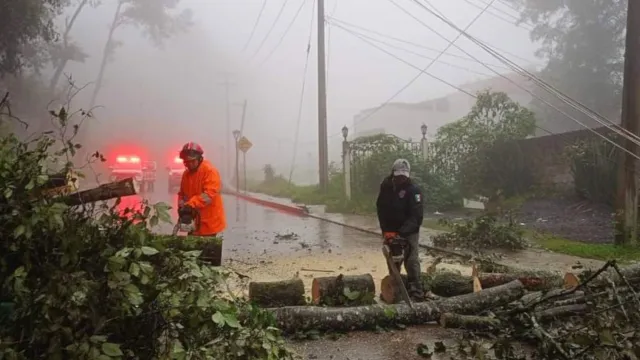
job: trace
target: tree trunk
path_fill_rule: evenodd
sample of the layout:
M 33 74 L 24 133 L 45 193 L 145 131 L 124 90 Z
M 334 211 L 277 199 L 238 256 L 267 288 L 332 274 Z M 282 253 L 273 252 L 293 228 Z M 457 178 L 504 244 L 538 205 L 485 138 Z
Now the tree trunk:
M 481 316 L 463 315 L 452 313 L 443 313 L 438 322 L 442 327 L 447 328 L 463 329 L 473 331 L 490 331 L 498 329 L 504 324 L 499 318 Z M 535 312 L 534 314 L 536 318 L 540 323 L 549 322 L 559 318 L 575 315 L 583 314 L 588 310 L 587 305 L 583 304 L 561 306 Z
M 79 15 L 88 2 L 88 0 L 82 0 L 78 5 L 75 11 L 70 20 L 66 23 L 65 30 L 63 37 L 63 45 L 66 51 L 68 46 L 69 34 L 73 26 Z M 50 93 L 53 93 L 58 83 L 59 79 L 63 72 L 70 58 L 66 57 L 65 58 L 59 59 L 56 65 L 56 69 L 49 86 Z
M 474 331 L 492 331 L 498 329 L 501 325 L 500 319 L 483 316 L 463 315 L 452 313 L 443 313 L 439 320 L 439 323 L 442 327 L 447 328 L 462 329 Z
M 374 302 L 375 294 L 375 284 L 373 278 L 370 274 L 354 275 L 343 275 L 341 274 L 337 276 L 313 278 L 311 293 L 312 300 L 316 305 L 339 306 L 367 305 Z
M 63 200 L 68 206 L 76 206 L 88 203 L 91 203 L 108 200 L 121 197 L 129 196 L 138 194 L 138 187 L 132 177 L 126 179 L 101 185 L 95 188 L 75 193 L 64 197 Z
M 96 81 L 92 95 L 88 111 L 92 111 L 96 103 L 97 97 L 101 89 L 105 71 L 110 53 L 112 51 L 113 37 L 115 31 L 119 24 L 121 9 L 123 4 L 123 0 L 119 0 L 108 35 L 108 38 L 105 44 L 103 51 L 101 63 L 98 76 L 97 75 Z
M 298 307 L 287 307 L 268 309 L 274 314 L 279 328 L 288 333 L 311 330 L 325 330 L 344 331 L 366 329 L 370 329 L 380 325 L 403 324 L 409 325 L 420 324 L 437 321 L 443 312 L 452 312 L 462 314 L 476 314 L 492 308 L 506 305 L 520 298 L 525 292 L 524 286 L 518 280 L 513 282 L 476 293 L 443 299 L 438 301 L 414 303 L 414 309 L 405 304 L 389 305 L 378 304 L 374 305 L 345 308 L 339 308 L 308 306 Z
M 563 277 L 559 275 L 534 272 L 522 272 L 518 274 L 499 274 L 495 273 L 481 274 L 478 277 L 483 289 L 487 289 L 516 280 L 520 280 L 528 291 L 533 291 L 544 289 L 550 289 L 562 286 Z M 449 297 L 471 293 L 473 292 L 473 278 L 470 276 L 466 276 L 451 272 L 437 272 L 431 275 L 424 273 L 422 275 L 422 281 L 424 290 L 439 296 Z M 387 276 L 381 280 L 381 299 L 385 302 L 391 304 L 398 302 L 396 284 L 390 276 Z M 406 287 L 406 275 L 402 275 L 403 281 Z
M 610 286 L 609 281 L 612 281 L 616 284 L 623 284 L 623 280 L 614 268 L 610 267 L 593 280 L 589 285 L 594 286 Z M 637 282 L 640 277 L 640 262 L 635 264 L 620 268 L 620 272 L 626 279 L 632 283 Z
M 545 322 L 552 321 L 558 318 L 569 316 L 582 314 L 588 311 L 588 307 L 586 304 L 575 304 L 569 305 L 555 307 L 536 312 L 536 318 L 541 322 Z
M 303 281 L 298 278 L 294 279 L 272 282 L 251 282 L 249 285 L 249 299 L 257 305 L 261 307 L 272 307 L 295 306 L 305 305 L 305 291 Z

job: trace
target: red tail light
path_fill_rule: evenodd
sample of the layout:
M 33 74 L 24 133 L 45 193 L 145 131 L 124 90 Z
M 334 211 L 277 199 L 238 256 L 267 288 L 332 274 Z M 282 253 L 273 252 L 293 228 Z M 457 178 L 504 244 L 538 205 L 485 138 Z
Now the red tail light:
M 127 156 L 119 156 L 116 158 L 116 162 L 119 163 L 134 163 L 136 164 L 141 162 L 141 160 L 139 157 L 135 156 L 125 157 Z

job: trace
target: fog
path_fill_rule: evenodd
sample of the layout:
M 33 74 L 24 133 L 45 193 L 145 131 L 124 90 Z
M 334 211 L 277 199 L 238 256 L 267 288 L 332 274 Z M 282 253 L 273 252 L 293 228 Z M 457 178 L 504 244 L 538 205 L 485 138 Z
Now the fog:
M 302 84 L 306 80 L 301 116 L 294 180 L 303 183 L 315 182 L 317 177 L 317 68 L 316 13 L 312 16 L 313 0 L 292 0 L 288 2 L 273 31 L 260 47 L 284 0 L 269 0 L 251 41 L 243 51 L 262 5 L 262 0 L 188 0 L 179 6 L 193 12 L 193 27 L 169 39 L 158 49 L 135 27 L 125 26 L 116 31 L 115 38 L 122 43 L 107 66 L 103 87 L 97 99 L 96 119 L 91 121 L 90 144 L 96 148 L 115 146 L 121 142 L 135 142 L 148 148 L 160 165 L 170 160 L 170 154 L 186 141 L 198 141 L 205 147 L 206 155 L 224 171 L 227 165 L 220 163 L 224 145 L 231 137 L 229 131 L 240 127 L 243 101 L 248 101 L 244 134 L 254 143 L 247 155 L 248 168 L 254 173 L 267 163 L 273 164 L 278 172 L 288 174 L 292 161 Z M 340 161 L 341 126 L 350 126 L 357 112 L 382 104 L 417 74 L 417 70 L 386 54 L 341 29 L 326 25 L 328 127 L 330 161 Z M 326 14 L 330 17 L 435 49 L 444 49 L 448 44 L 386 0 L 326 0 Z M 87 85 L 74 101 L 75 106 L 87 106 L 116 4 L 112 1 L 97 8 L 84 10 L 70 34 L 90 56 L 85 63 L 70 63 L 64 72 L 72 75 L 77 86 Z M 513 60 L 525 67 L 537 61 L 527 30 L 485 14 L 468 30 L 471 34 L 522 59 Z M 457 85 L 480 79 L 488 72 L 482 65 L 454 57 L 464 55 L 452 48 L 440 59 L 471 70 L 466 71 L 441 63 L 435 63 L 429 72 Z M 447 85 L 424 75 L 393 101 L 400 102 L 419 102 L 457 91 Z M 431 2 L 460 27 L 465 27 L 486 4 L 479 0 L 438 0 Z M 409 2 L 401 2 L 404 6 L 451 40 L 458 34 Z M 492 62 L 488 54 L 461 37 L 456 43 L 485 62 Z M 393 50 L 394 54 L 419 67 L 425 67 L 431 61 L 407 52 Z M 228 74 L 230 82 L 231 124 L 227 125 L 225 88 L 222 84 Z M 266 61 L 267 56 L 275 47 L 303 1 L 304 7 L 280 45 Z M 310 28 L 312 32 L 307 74 L 303 77 Z M 437 52 L 412 48 L 425 56 L 435 57 Z M 512 10 L 496 2 L 494 7 L 518 15 Z M 492 13 L 505 18 L 493 8 Z

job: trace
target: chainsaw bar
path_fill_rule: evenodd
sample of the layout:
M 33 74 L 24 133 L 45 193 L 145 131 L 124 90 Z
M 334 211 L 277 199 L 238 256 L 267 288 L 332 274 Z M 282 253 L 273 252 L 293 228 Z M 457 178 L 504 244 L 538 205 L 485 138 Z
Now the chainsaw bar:
M 385 257 L 390 269 L 391 275 L 396 284 L 400 290 L 400 294 L 405 302 L 414 310 L 414 306 L 409 296 L 408 292 L 399 272 L 397 266 L 392 257 L 390 251 L 389 247 L 387 245 L 383 245 L 382 251 Z

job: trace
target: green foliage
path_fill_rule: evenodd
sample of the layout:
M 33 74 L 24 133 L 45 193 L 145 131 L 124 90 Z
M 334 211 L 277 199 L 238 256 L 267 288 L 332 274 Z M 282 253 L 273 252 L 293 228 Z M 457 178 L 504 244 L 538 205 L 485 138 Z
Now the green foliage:
M 277 359 L 291 358 L 272 315 L 228 294 L 223 286 L 229 274 L 221 268 L 205 266 L 199 260 L 201 244 L 193 241 L 176 249 L 177 239 L 154 236 L 147 226 L 168 219 L 166 204 L 144 205 L 143 210 L 127 217 L 116 210 L 117 205 L 86 205 L 69 208 L 60 199 L 42 196 L 41 191 L 52 171 L 47 165 L 61 163 L 73 168 L 69 161 L 78 145 L 65 141 L 60 144 L 47 134 L 25 143 L 10 135 L 0 139 L 0 181 L 3 190 L 0 194 L 0 255 L 0 309 L 0 358 L 5 359 Z M 66 110 L 54 114 L 64 130 Z
M 406 159 L 410 162 L 412 169 L 412 181 L 421 188 L 425 196 L 425 205 L 427 209 L 443 211 L 460 207 L 463 203 L 456 183 L 451 181 L 449 175 L 435 170 L 432 163 L 423 159 L 419 149 L 413 144 L 394 136 L 382 134 L 355 139 L 351 144 L 353 153 L 352 190 L 355 201 L 366 197 L 369 201 L 369 208 L 375 211 L 375 199 L 380 187 L 381 180 L 390 175 L 393 162 L 400 157 Z
M 275 170 L 273 166 L 269 164 L 267 164 L 263 167 L 264 177 L 264 181 L 265 183 L 269 183 L 274 181 L 276 176 Z
M 442 224 L 449 227 L 452 231 L 431 237 L 435 246 L 448 248 L 460 248 L 480 252 L 489 249 L 520 250 L 527 248 L 527 242 L 524 236 L 524 229 L 510 217 L 507 222 L 503 224 L 493 215 L 486 214 L 477 217 L 472 220 L 468 220 L 462 223 L 451 222 L 445 219 L 441 220 Z
M 590 201 L 596 203 L 612 205 L 616 193 L 617 183 L 617 167 L 619 152 L 615 146 L 609 142 L 599 138 L 597 139 L 585 140 L 579 141 L 567 148 L 566 152 L 570 162 L 575 191 L 582 198 Z M 613 135 L 608 138 L 613 141 L 617 141 Z
M 56 34 L 53 24 L 53 19 L 61 10 L 65 4 L 65 0 L 26 1 L 22 0 L 3 0 L 2 7 L 2 18 L 0 22 L 0 79 L 9 74 L 17 74 L 26 67 L 40 69 L 43 65 L 44 53 L 46 49 L 42 47 L 42 43 L 48 43 L 53 41 Z
M 439 128 L 434 145 L 436 152 L 435 157 L 445 157 L 459 166 L 453 176 L 460 184 L 460 189 L 465 197 L 474 198 L 479 195 L 492 198 L 502 193 L 511 196 L 525 190 L 533 184 L 533 178 L 529 171 L 529 167 L 525 157 L 518 149 L 515 141 L 524 139 L 534 133 L 535 125 L 535 115 L 529 110 L 512 101 L 505 93 L 487 91 L 479 92 L 476 103 L 469 114 L 457 121 Z
M 521 9 L 521 20 L 533 24 L 534 28 L 530 35 L 532 39 L 540 44 L 537 55 L 547 60 L 546 65 L 539 75 L 549 83 L 573 98 L 577 99 L 587 107 L 610 118 L 618 118 L 621 101 L 624 48 L 627 4 L 627 0 L 588 0 L 568 1 L 546 0 L 509 0 Z M 560 118 L 561 114 L 535 99 L 533 103 L 536 113 L 544 120 L 543 127 L 555 133 L 580 129 L 579 125 L 568 119 Z M 541 89 L 534 89 L 536 93 L 563 110 L 575 116 L 583 116 Z

